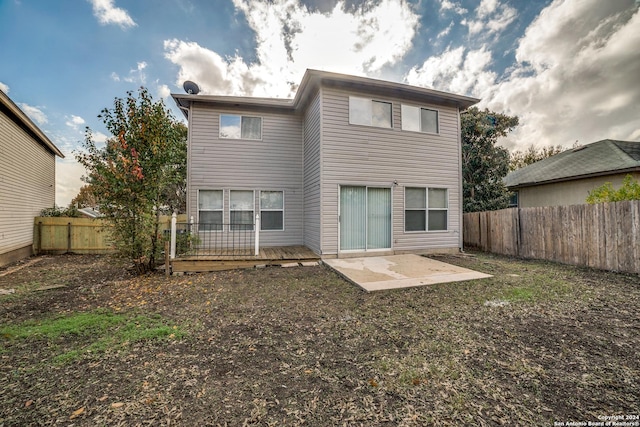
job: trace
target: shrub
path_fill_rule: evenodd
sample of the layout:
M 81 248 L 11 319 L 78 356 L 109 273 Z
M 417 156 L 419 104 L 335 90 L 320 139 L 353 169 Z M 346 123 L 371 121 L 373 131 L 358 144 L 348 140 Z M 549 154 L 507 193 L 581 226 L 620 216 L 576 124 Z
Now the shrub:
M 589 192 L 586 202 L 590 204 L 593 204 L 605 202 L 613 202 L 627 200 L 640 200 L 640 182 L 629 174 L 624 178 L 622 186 L 617 190 L 615 190 L 610 182 L 607 182 L 601 186 Z
M 73 218 L 81 217 L 81 215 L 76 208 L 72 206 L 67 208 L 60 207 L 55 205 L 51 208 L 46 208 L 40 211 L 40 217 L 75 217 Z

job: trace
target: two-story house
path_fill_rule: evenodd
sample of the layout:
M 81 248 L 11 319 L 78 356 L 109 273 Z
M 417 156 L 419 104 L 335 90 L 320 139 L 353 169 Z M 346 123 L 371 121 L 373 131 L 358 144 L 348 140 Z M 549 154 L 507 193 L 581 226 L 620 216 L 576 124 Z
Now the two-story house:
M 210 233 L 223 232 L 223 224 L 251 224 L 256 214 L 260 215 L 260 246 L 304 245 L 322 257 L 412 252 L 457 251 L 462 247 L 462 200 L 460 112 L 479 101 L 475 98 L 381 80 L 307 69 L 293 100 L 285 99 L 177 94 L 171 95 L 189 120 L 188 153 L 188 213 Z

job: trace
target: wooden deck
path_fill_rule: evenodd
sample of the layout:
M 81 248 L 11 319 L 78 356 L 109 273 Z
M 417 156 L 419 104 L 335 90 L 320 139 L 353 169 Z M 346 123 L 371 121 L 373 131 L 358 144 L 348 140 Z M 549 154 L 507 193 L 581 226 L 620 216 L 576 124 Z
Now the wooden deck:
M 259 255 L 248 255 L 245 253 L 218 255 L 201 253 L 196 256 L 187 256 L 179 257 L 171 261 L 171 270 L 173 273 L 190 272 L 207 272 L 256 267 L 257 266 L 287 265 L 292 263 L 313 262 L 319 261 L 320 257 L 304 246 L 289 246 L 285 247 L 269 247 L 261 248 Z

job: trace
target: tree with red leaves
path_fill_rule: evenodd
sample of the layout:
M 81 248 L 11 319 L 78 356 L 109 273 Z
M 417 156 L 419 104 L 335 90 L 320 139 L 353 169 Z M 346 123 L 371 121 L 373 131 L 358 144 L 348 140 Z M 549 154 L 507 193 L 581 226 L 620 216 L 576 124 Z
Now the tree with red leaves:
M 113 240 L 120 254 L 132 260 L 138 272 L 142 273 L 154 268 L 160 253 L 159 217 L 161 212 L 176 209 L 175 200 L 167 194 L 183 185 L 186 180 L 186 143 L 187 129 L 183 123 L 177 121 L 161 101 L 154 102 L 146 88 L 140 88 L 137 98 L 133 92 L 127 92 L 127 99 L 116 98 L 112 109 L 105 108 L 98 116 L 112 135 L 103 146 L 95 141 L 91 129 L 87 128 L 82 150 L 75 153 L 75 158 L 87 169 L 87 175 L 82 179 L 90 186 L 97 200 L 100 211 L 113 225 Z

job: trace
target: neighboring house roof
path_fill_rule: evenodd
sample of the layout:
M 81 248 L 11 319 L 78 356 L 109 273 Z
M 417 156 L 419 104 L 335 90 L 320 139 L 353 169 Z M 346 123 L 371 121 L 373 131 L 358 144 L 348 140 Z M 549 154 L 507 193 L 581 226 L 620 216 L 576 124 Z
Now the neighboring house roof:
M 96 208 L 85 207 L 87 208 L 82 208 L 78 209 L 78 212 L 90 218 L 97 218 L 105 216 Z
M 33 122 L 1 89 L 0 92 L 0 110 L 34 139 L 55 155 L 64 158 L 63 154 L 55 145 Z
M 509 173 L 504 180 L 507 187 L 511 189 L 555 182 L 572 180 L 590 177 L 640 171 L 640 141 L 622 141 L 606 139 L 583 146 L 568 150 Z
M 330 86 L 348 89 L 364 90 L 379 96 L 398 96 L 419 101 L 429 100 L 431 102 L 465 109 L 477 103 L 480 99 L 440 91 L 432 89 L 364 77 L 307 69 L 293 99 L 226 96 L 196 95 L 190 94 L 171 94 L 178 106 L 187 108 L 192 101 L 201 101 L 225 105 L 237 105 L 273 108 L 285 110 L 296 110 L 304 108 L 314 90 L 322 84 Z M 184 116 L 188 114 L 183 110 Z

